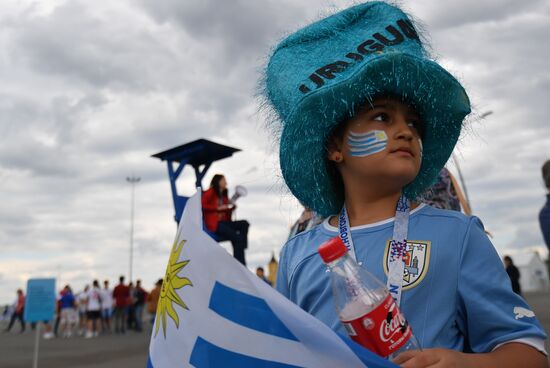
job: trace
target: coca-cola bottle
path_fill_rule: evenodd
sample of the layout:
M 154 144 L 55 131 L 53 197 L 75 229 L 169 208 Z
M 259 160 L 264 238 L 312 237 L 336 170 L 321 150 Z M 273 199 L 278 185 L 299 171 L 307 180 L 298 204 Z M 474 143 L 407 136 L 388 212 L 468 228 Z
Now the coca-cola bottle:
M 351 339 L 377 354 L 391 359 L 403 351 L 421 349 L 410 327 L 384 284 L 357 263 L 349 254 L 345 246 L 339 237 L 335 237 L 324 243 L 319 247 L 318 252 L 330 270 L 333 295 L 334 302 L 340 319 Z

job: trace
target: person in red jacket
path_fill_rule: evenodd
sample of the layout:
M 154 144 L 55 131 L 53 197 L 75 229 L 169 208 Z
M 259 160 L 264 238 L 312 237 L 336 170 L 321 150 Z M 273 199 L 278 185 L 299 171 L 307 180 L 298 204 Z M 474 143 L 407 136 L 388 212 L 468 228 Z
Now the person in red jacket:
M 244 252 L 247 247 L 247 236 L 249 224 L 246 220 L 234 221 L 231 220 L 231 215 L 235 208 L 234 204 L 230 203 L 227 192 L 227 183 L 225 177 L 220 174 L 215 174 L 210 183 L 210 188 L 202 194 L 202 205 L 204 221 L 207 229 L 219 236 L 227 239 L 231 241 L 233 248 L 233 254 L 236 259 L 244 265 L 246 265 Z
M 115 307 L 114 311 L 115 319 L 115 333 L 125 333 L 125 326 L 128 313 L 128 300 L 130 296 L 130 291 L 129 286 L 124 284 L 124 276 L 119 276 L 119 283 L 113 290 L 113 298 L 115 302 Z

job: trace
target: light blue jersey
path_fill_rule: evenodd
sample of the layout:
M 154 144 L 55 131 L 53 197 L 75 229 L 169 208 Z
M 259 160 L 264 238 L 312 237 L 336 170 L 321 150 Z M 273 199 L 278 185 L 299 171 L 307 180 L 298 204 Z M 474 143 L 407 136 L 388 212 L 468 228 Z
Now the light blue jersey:
M 489 352 L 502 343 L 513 341 L 525 342 L 543 351 L 546 334 L 524 300 L 512 291 L 509 279 L 497 253 L 485 234 L 480 220 L 475 217 L 468 217 L 458 212 L 436 209 L 425 204 L 410 212 L 408 251 L 405 259 L 406 267 L 400 308 L 409 322 L 422 347 L 427 348 L 435 347 L 452 349 L 460 351 Z M 313 229 L 289 240 L 282 250 L 277 278 L 277 289 L 290 300 L 340 333 L 345 332 L 338 319 L 333 301 L 329 275 L 317 251 L 318 247 L 327 240 L 338 235 L 338 230 L 326 221 Z M 385 283 L 387 278 L 387 245 L 392 236 L 393 218 L 373 224 L 351 228 L 357 258 L 368 271 Z

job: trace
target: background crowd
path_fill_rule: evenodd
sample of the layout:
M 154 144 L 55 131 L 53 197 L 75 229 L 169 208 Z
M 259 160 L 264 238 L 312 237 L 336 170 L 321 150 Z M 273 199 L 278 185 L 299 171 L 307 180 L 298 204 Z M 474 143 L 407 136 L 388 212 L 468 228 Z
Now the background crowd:
M 93 280 L 92 285 L 86 285 L 82 291 L 74 293 L 70 285 L 66 285 L 58 292 L 54 317 L 49 321 L 43 321 L 44 328 L 43 339 L 59 338 L 68 338 L 79 336 L 87 339 L 113 333 L 124 335 L 129 330 L 140 332 L 146 329 L 150 331 L 154 324 L 158 301 L 162 290 L 163 279 L 159 279 L 150 291 L 143 288 L 140 280 L 126 284 L 124 276 L 120 276 L 118 284 L 114 288 L 110 287 L 109 280 L 104 280 L 101 287 L 98 280 Z M 18 322 L 20 334 L 25 332 L 27 324 L 24 319 L 25 295 L 23 289 L 18 289 L 13 303 L 4 307 L 0 320 L 6 324 L 4 333 L 10 332 Z M 257 267 L 256 272 L 257 276 L 272 287 L 274 285 L 265 277 L 263 267 Z M 36 323 L 31 323 L 31 330 L 36 329 Z
M 55 337 L 68 338 L 75 336 L 82 336 L 86 338 L 93 338 L 103 334 L 125 334 L 129 329 L 139 333 L 147 326 L 152 326 L 162 285 L 162 279 L 159 279 L 150 292 L 143 288 L 140 280 L 126 284 L 124 276 L 120 276 L 118 284 L 114 288 L 110 287 L 109 280 L 104 280 L 101 287 L 99 280 L 94 280 L 90 285 L 86 285 L 83 290 L 75 293 L 68 284 L 57 294 L 56 311 L 51 321 L 43 321 L 44 327 L 44 339 L 50 339 Z M 18 322 L 20 327 L 19 331 L 23 333 L 27 327 L 24 318 L 25 295 L 22 289 L 17 289 L 16 298 L 13 304 L 5 307 L 0 318 L 8 323 L 3 332 L 10 332 Z M 31 324 L 32 330 L 37 326 Z

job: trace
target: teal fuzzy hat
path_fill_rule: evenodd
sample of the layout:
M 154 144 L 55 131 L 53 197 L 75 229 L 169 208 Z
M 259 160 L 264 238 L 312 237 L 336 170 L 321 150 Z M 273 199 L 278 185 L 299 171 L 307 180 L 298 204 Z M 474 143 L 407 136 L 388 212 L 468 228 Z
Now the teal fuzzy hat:
M 353 116 L 355 110 L 378 95 L 385 94 L 396 96 L 413 105 L 422 117 L 424 123 L 422 164 L 418 176 L 404 188 L 405 195 L 413 200 L 432 183 L 450 156 L 460 134 L 463 120 L 471 111 L 468 96 L 458 81 L 437 63 L 429 59 L 416 30 L 407 15 L 397 7 L 383 2 L 368 2 L 347 9 L 312 24 L 292 34 L 277 45 L 268 63 L 264 78 L 267 101 L 275 111 L 282 130 L 280 141 L 280 163 L 283 176 L 291 192 L 306 206 L 325 216 L 339 212 L 343 204 L 343 189 L 336 184 L 327 162 L 326 144 L 330 134 L 337 125 Z

